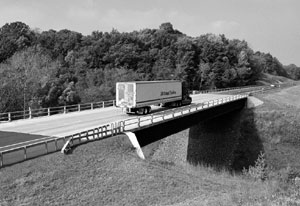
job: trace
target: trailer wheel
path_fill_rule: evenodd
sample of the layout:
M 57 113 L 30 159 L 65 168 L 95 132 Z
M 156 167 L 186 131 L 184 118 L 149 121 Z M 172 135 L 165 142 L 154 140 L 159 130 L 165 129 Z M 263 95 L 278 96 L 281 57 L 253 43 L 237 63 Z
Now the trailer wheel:
M 144 107 L 143 110 L 142 114 L 145 115 L 147 114 L 147 107 Z
M 147 114 L 150 114 L 151 112 L 151 107 L 149 105 L 147 108 Z
M 146 115 L 150 113 L 151 111 L 151 107 L 149 106 L 147 106 L 143 108 L 143 115 Z

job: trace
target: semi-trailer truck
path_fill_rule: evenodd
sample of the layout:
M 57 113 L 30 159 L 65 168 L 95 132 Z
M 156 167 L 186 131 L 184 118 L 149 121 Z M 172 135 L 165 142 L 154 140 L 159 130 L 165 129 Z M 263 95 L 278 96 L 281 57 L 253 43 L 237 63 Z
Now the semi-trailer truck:
M 174 107 L 191 104 L 191 98 L 183 82 L 175 80 L 167 80 L 163 81 L 144 81 L 122 82 L 116 82 L 116 106 L 126 109 L 126 113 L 145 114 L 149 114 L 151 111 L 151 105 L 158 105 L 166 107 Z

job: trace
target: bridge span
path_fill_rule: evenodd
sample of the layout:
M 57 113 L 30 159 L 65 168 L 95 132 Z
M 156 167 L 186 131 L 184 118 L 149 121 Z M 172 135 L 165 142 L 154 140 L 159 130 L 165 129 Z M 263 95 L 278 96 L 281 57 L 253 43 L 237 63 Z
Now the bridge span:
M 235 110 L 240 109 L 244 107 L 247 99 L 247 95 L 231 95 L 209 94 L 199 94 L 197 95 L 192 95 L 192 104 L 184 107 L 164 110 L 157 107 L 151 115 L 143 116 L 129 116 L 125 114 L 118 108 L 113 107 L 87 111 L 75 113 L 17 121 L 3 124 L 0 124 L 0 167 L 22 161 L 42 155 L 58 151 L 63 147 L 68 148 L 83 143 L 109 137 L 121 133 L 128 131 L 135 132 L 138 137 L 144 137 L 137 139 L 142 146 L 148 144 L 150 140 L 156 141 L 148 137 L 154 127 L 159 131 L 155 136 L 157 138 L 168 135 L 171 130 L 174 133 L 189 127 L 198 122 L 207 119 Z

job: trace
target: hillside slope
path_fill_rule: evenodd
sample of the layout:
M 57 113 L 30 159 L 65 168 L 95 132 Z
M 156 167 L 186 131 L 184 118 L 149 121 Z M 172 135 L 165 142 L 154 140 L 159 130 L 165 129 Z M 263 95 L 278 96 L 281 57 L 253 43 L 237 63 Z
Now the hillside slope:
M 265 103 L 255 109 L 255 121 L 256 127 L 264 143 L 264 145 L 268 158 L 270 164 L 277 169 L 281 169 L 288 166 L 296 169 L 300 175 L 300 172 L 300 123 L 300 86 L 295 86 L 281 90 L 277 90 L 266 94 L 261 94 L 257 96 Z

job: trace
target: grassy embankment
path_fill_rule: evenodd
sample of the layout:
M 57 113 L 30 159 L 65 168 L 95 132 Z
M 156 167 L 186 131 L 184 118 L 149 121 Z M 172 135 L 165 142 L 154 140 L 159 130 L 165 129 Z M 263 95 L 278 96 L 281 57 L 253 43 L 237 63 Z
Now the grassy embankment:
M 155 145 L 155 151 L 149 152 L 148 159 L 144 161 L 137 157 L 124 136 L 120 136 L 80 146 L 70 155 L 66 156 L 56 153 L 8 167 L 0 169 L 0 205 L 150 205 L 171 205 L 175 206 L 194 205 L 300 205 L 300 187 L 294 183 L 294 178 L 300 171 L 300 124 L 300 87 L 257 96 L 265 103 L 254 110 L 256 128 L 263 142 L 267 163 L 270 169 L 267 173 L 268 178 L 264 181 L 259 180 L 239 174 L 233 174 L 225 170 L 217 171 L 209 167 L 188 165 L 185 161 L 188 141 L 188 130 L 169 136 Z M 146 146 L 145 151 L 150 149 Z

